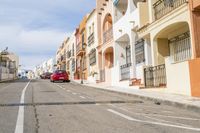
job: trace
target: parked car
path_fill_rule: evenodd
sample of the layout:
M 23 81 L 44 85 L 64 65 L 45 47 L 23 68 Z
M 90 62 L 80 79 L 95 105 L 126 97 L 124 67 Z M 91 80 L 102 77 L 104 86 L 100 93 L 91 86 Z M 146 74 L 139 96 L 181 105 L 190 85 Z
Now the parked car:
M 47 72 L 45 73 L 44 73 L 41 75 L 40 76 L 41 79 L 50 79 L 50 78 L 52 74 L 53 73 Z
M 69 77 L 66 71 L 62 70 L 56 70 L 51 76 L 50 81 L 53 82 L 58 81 L 69 82 L 69 80 L 70 82 Z

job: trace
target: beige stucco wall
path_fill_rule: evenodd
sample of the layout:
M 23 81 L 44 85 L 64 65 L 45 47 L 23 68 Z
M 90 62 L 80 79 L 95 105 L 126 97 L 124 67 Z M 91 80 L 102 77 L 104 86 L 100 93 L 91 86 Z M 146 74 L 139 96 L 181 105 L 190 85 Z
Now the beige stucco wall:
M 170 58 L 166 58 L 166 66 L 167 82 L 167 87 L 166 91 L 172 93 L 177 94 L 181 94 L 191 96 L 191 92 L 190 79 L 189 66 L 188 61 L 183 62 L 179 63 L 173 64 L 170 63 Z
M 152 59 L 153 65 L 157 65 L 160 64 L 160 61 L 163 62 L 162 59 L 160 58 L 161 60 L 158 60 L 158 45 L 159 41 L 157 41 L 157 38 L 171 38 L 171 37 L 181 33 L 183 33 L 183 29 L 185 32 L 187 28 L 188 31 L 188 29 L 191 30 L 191 25 L 190 21 L 189 8 L 187 5 L 183 5 L 181 8 L 172 14 L 167 14 L 165 17 L 158 20 L 151 24 L 145 34 L 148 32 L 150 33 L 151 42 L 152 46 Z M 187 23 L 188 25 L 189 26 L 180 27 L 181 22 L 182 23 Z M 141 36 L 145 35 L 143 33 L 139 35 Z M 161 34 L 164 32 L 166 32 L 165 34 Z M 176 26 L 172 26 L 172 25 L 176 25 Z M 176 28 L 177 25 L 178 28 Z M 192 42 L 191 43 L 192 45 Z

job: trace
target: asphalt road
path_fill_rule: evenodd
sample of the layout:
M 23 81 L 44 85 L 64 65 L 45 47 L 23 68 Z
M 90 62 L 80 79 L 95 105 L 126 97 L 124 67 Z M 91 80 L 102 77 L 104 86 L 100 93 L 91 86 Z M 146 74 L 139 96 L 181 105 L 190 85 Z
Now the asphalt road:
M 147 101 L 131 96 L 109 92 L 89 87 L 84 86 L 74 83 L 51 83 L 47 80 L 34 80 L 30 81 L 20 80 L 9 83 L 0 83 L 0 133 L 193 133 L 200 132 L 200 114 L 193 112 L 190 110 L 186 110 L 162 104 L 156 104 L 151 101 Z

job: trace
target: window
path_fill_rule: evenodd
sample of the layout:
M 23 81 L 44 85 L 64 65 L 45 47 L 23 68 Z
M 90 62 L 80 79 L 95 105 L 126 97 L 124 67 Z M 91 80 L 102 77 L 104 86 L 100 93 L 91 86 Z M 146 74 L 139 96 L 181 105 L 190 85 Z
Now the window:
M 144 48 L 144 41 L 145 40 L 141 39 L 137 41 L 135 45 L 135 50 L 136 64 L 137 64 L 141 63 L 145 61 Z
M 172 58 L 174 63 L 177 62 L 185 61 L 191 59 L 192 54 L 191 50 L 191 46 L 190 35 L 189 30 L 188 32 L 181 34 L 175 37 L 170 39 L 169 41 L 170 51 L 170 55 Z
M 126 47 L 126 64 L 130 64 L 131 62 L 131 54 L 130 45 Z
M 92 46 L 90 45 L 94 44 L 94 33 L 90 34 L 90 36 L 88 38 L 88 46 Z
M 96 49 L 95 49 L 91 50 L 91 51 L 89 55 L 89 59 L 90 65 L 91 66 L 96 64 Z
M 74 56 L 74 43 L 72 46 L 72 56 Z
M 75 71 L 75 59 L 73 59 L 72 62 L 72 71 Z

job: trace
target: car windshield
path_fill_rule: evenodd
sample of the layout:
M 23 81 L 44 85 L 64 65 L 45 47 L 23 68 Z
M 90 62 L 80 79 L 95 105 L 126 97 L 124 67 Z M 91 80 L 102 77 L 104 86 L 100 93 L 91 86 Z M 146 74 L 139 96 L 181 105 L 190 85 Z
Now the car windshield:
M 66 73 L 64 70 L 58 70 L 54 72 L 57 74 Z

